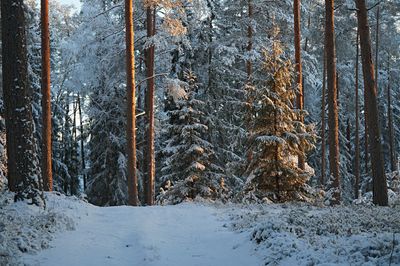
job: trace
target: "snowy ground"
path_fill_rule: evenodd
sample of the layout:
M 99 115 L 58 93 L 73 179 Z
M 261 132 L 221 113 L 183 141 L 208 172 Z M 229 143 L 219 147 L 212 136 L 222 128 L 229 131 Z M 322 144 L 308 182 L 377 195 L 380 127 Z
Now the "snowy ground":
M 269 205 L 248 205 L 241 208 L 235 205 L 224 211 L 232 218 L 228 226 L 239 232 L 248 232 L 250 237 L 257 246 L 257 253 L 263 256 L 265 265 L 400 265 L 400 206 L 388 207 L 358 206 L 357 205 L 332 207 L 318 207 L 301 204 L 271 204 Z
M 187 203 L 175 206 L 139 207 L 118 207 L 102 208 L 86 205 L 87 215 L 82 216 L 75 231 L 58 234 L 55 240 L 50 244 L 51 248 L 44 250 L 39 255 L 29 255 L 24 257 L 24 262 L 29 265 L 81 265 L 90 266 L 111 265 L 126 266 L 136 265 L 144 266 L 148 265 L 173 266 L 221 266 L 225 265 L 234 266 L 252 266 L 261 265 L 261 260 L 254 254 L 254 245 L 249 240 L 248 234 L 234 232 L 223 226 L 227 216 L 222 216 L 217 214 L 218 209 L 204 205 Z
M 138 207 L 120 207 L 98 208 L 77 199 L 53 194 L 47 194 L 47 211 L 21 203 L 12 203 L 12 194 L 3 192 L 0 196 L 0 265 L 69 265 L 100 266 L 104 265 L 172 266 L 213 266 L 304 265 L 400 265 L 400 206 L 388 207 L 377 207 L 362 205 L 331 207 L 319 207 L 302 204 L 226 205 L 194 203 L 187 203 L 174 206 Z
M 47 202 L 49 207 L 45 210 L 36 206 L 29 205 L 24 202 L 13 203 L 13 194 L 5 191 L 0 191 L 0 265 L 21 265 L 21 257 L 25 254 L 35 254 L 40 250 L 48 248 L 51 240 L 53 239 L 56 232 L 62 232 L 76 229 L 74 220 L 80 215 L 76 210 L 81 210 L 82 202 L 76 198 L 71 198 L 67 199 L 63 196 L 49 193 Z

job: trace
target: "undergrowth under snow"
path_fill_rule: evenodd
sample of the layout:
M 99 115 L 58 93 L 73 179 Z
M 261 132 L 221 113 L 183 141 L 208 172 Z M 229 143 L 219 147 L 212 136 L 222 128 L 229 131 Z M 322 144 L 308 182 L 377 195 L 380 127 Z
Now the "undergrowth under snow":
M 56 232 L 75 229 L 75 220 L 82 215 L 81 211 L 76 210 L 85 210 L 78 207 L 84 203 L 73 197 L 68 197 L 55 193 L 45 193 L 46 203 L 46 209 L 41 208 L 34 205 L 30 205 L 25 202 L 13 202 L 14 194 L 6 191 L 0 191 L 0 265 L 23 265 L 20 259 L 23 254 L 35 254 L 41 250 L 49 247 L 49 243 L 53 238 Z
M 228 212 L 231 221 L 229 225 L 233 230 L 249 233 L 249 237 L 257 246 L 258 253 L 264 257 L 265 265 L 400 265 L 400 207 L 377 207 L 361 205 L 330 207 L 318 207 L 301 204 L 269 204 L 267 205 L 249 205 L 240 207 L 234 206 Z
M 148 259 L 142 257 L 146 254 L 152 258 L 150 265 L 165 265 L 166 259 L 171 259 L 169 266 L 174 261 L 186 261 L 185 265 L 191 265 L 194 260 L 203 265 L 210 265 L 210 261 L 232 261 L 234 256 L 239 250 L 234 241 L 242 244 L 240 256 L 250 266 L 256 266 L 259 260 L 254 257 L 263 258 L 263 265 L 400 265 L 400 204 L 389 207 L 376 207 L 365 204 L 331 207 L 319 207 L 304 203 L 239 205 L 235 204 L 220 205 L 203 202 L 191 203 L 174 206 L 130 208 L 126 207 L 106 208 L 96 208 L 74 197 L 67 197 L 53 193 L 46 193 L 47 210 L 21 202 L 13 203 L 13 193 L 4 192 L 0 194 L 0 265 L 23 265 L 21 258 L 28 254 L 35 254 L 54 245 L 52 250 L 36 258 L 47 262 L 53 253 L 56 262 L 66 251 L 80 249 L 80 245 L 92 248 L 91 260 L 98 256 L 110 263 L 112 257 L 115 266 L 123 259 L 128 260 L 127 265 Z M 92 241 L 105 244 L 104 251 L 99 253 Z M 181 245 L 187 249 L 191 247 L 193 254 L 189 252 L 185 256 L 179 252 Z M 76 229 L 74 232 L 57 234 L 59 239 L 51 243 L 55 233 Z M 240 233 L 236 236 L 224 231 L 223 226 Z M 101 257 L 106 251 L 114 255 Z M 200 251 L 198 245 L 202 245 L 201 256 L 196 253 Z M 122 251 L 128 254 L 118 258 Z M 135 252 L 130 250 L 130 246 L 135 247 Z M 127 245 L 122 240 L 130 241 Z M 109 241 L 111 236 L 115 241 Z M 250 252 L 245 252 L 248 246 Z M 148 246 L 154 247 L 149 251 Z

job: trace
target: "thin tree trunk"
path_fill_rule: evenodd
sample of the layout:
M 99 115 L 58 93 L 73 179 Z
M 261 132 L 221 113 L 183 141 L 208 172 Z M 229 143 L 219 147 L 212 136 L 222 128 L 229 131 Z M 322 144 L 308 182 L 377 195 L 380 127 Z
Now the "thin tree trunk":
M 337 205 L 340 201 L 339 156 L 339 143 L 338 120 L 337 88 L 336 69 L 336 57 L 335 40 L 334 17 L 334 0 L 326 0 L 326 33 L 326 45 L 327 67 L 327 77 L 328 99 L 328 115 L 329 137 L 329 152 L 330 174 L 333 178 L 333 187 L 335 190 L 333 203 Z
M 254 14 L 252 0 L 248 0 L 248 15 L 249 23 L 247 31 L 248 42 L 247 47 L 247 52 L 249 53 L 249 57 L 253 47 L 253 30 L 252 26 L 253 12 Z M 252 77 L 253 71 L 253 67 L 251 59 L 247 59 L 246 63 L 247 81 L 250 82 Z
M 80 134 L 80 139 L 81 159 L 81 163 L 83 179 L 83 190 L 85 191 L 87 187 L 87 183 L 86 170 L 85 153 L 84 146 L 84 135 L 83 120 L 82 113 L 81 98 L 79 93 L 78 92 L 77 98 L 78 110 L 79 114 Z
M 351 127 L 350 120 L 348 117 L 347 121 L 346 130 L 346 141 L 347 139 L 346 147 L 348 152 L 351 153 Z
M 294 29 L 295 55 L 296 71 L 297 73 L 296 80 L 298 91 L 296 101 L 297 109 L 301 111 L 303 110 L 303 88 L 302 83 L 303 79 L 302 74 L 301 49 L 301 17 L 300 0 L 294 0 Z M 305 159 L 303 156 L 299 156 L 298 165 L 300 169 L 305 169 Z M 300 120 L 303 121 L 304 119 L 301 114 Z
M 16 192 L 15 200 L 21 200 L 25 198 L 31 199 L 34 204 L 40 204 L 37 175 L 36 167 L 38 163 L 36 155 L 35 141 L 33 134 L 33 125 L 31 101 L 29 91 L 27 55 L 25 25 L 24 0 L 9 0 L 7 1 L 1 1 L 1 21 L 2 43 L 2 66 L 3 88 L 3 96 L 5 111 L 7 152 L 8 180 L 8 186 L 11 191 Z
M 368 125 L 368 106 L 367 101 L 368 103 L 368 97 L 367 93 L 364 93 L 364 126 L 365 130 L 364 135 L 364 146 L 365 160 L 364 162 L 365 172 L 368 176 L 369 172 L 369 147 L 368 142 L 369 144 Z
M 321 151 L 321 173 L 320 184 L 322 188 L 325 184 L 326 160 L 326 141 L 325 134 L 326 124 L 325 119 L 326 111 L 325 113 L 326 105 L 326 53 L 324 48 L 323 63 L 323 80 L 322 90 L 321 111 L 321 140 L 322 144 Z
M 380 7 L 378 4 L 376 15 L 376 34 L 375 38 L 376 43 L 375 52 L 375 77 L 376 87 L 377 93 L 379 90 L 378 82 L 379 74 L 379 38 L 380 24 L 379 26 L 380 20 Z
M 391 170 L 392 172 L 396 171 L 395 153 L 394 144 L 394 133 L 393 120 L 393 116 L 391 94 L 391 89 L 390 68 L 390 56 L 388 59 L 388 83 L 387 87 L 388 107 L 388 121 L 389 139 L 390 159 Z
M 71 92 L 67 91 L 65 104 L 64 115 L 64 129 L 63 133 L 64 139 L 63 144 L 64 142 L 64 164 L 69 167 L 71 160 L 71 149 L 70 142 L 71 144 L 70 131 L 70 123 L 69 118 L 70 120 L 69 113 L 70 97 L 70 93 Z M 65 176 L 63 182 L 64 189 L 63 189 L 66 195 L 68 195 L 68 190 L 72 191 L 70 187 L 70 180 L 67 180 L 68 176 Z
M 147 98 L 146 96 L 147 103 L 146 108 L 147 108 L 146 112 L 148 120 L 147 145 L 147 151 L 145 156 L 147 156 L 147 179 L 145 192 L 147 192 L 145 196 L 147 205 L 153 205 L 154 203 L 155 163 L 154 135 L 154 94 L 155 88 L 154 67 L 155 47 L 153 43 L 146 51 L 146 65 L 147 87 Z M 151 37 L 155 35 L 155 7 L 147 7 L 147 36 Z
M 129 204 L 136 207 L 138 204 L 137 181 L 136 154 L 136 115 L 135 96 L 136 92 L 135 77 L 135 65 L 134 42 L 133 8 L 133 0 L 125 0 L 126 47 L 126 61 L 127 83 L 127 153 L 128 161 L 127 165 L 128 199 Z
M 76 101 L 74 102 L 73 103 L 73 123 L 72 128 L 71 149 L 71 161 L 70 161 L 72 169 L 74 169 L 74 170 L 71 177 L 70 184 L 71 191 L 71 195 L 76 195 L 78 194 L 79 186 L 79 180 L 77 177 L 77 151 L 76 147 L 77 141 L 77 118 L 76 120 L 78 106 Z
M 373 183 L 373 203 L 382 206 L 388 206 L 388 199 L 386 179 L 384 168 L 384 163 L 382 150 L 379 118 L 377 102 L 377 93 L 376 82 L 374 72 L 374 66 L 372 62 L 371 41 L 368 22 L 367 10 L 365 0 L 356 0 L 358 23 L 358 27 L 360 35 L 360 39 L 362 62 L 364 81 L 365 94 L 367 94 L 368 125 L 369 137 L 369 143 L 371 154 L 371 160 Z
M 48 0 L 41 0 L 41 42 L 42 64 L 42 76 L 41 80 L 42 98 L 42 143 L 43 141 L 42 150 L 42 176 L 45 191 L 53 191 L 52 168 L 52 137 L 51 104 L 50 68 L 50 45 L 49 22 L 49 5 Z
M 356 53 L 355 76 L 355 145 L 354 168 L 355 182 L 354 193 L 356 199 L 360 198 L 359 197 L 360 171 L 360 151 L 359 128 L 359 33 L 357 29 L 356 46 Z
M 211 13 L 209 18 L 208 19 L 209 28 L 208 51 L 208 83 L 207 90 L 211 90 L 212 86 L 212 83 L 214 79 L 213 74 L 213 69 L 212 65 L 213 55 L 212 47 L 213 39 L 213 24 L 215 17 L 215 16 L 212 3 L 210 0 L 207 0 L 207 6 L 209 9 Z

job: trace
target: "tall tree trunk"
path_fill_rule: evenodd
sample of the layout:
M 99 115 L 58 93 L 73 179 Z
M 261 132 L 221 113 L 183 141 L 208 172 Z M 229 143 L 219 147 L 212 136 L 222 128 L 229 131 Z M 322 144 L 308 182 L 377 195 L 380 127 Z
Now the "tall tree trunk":
M 71 142 L 70 129 L 70 118 L 69 114 L 70 100 L 70 93 L 71 92 L 67 91 L 66 96 L 64 111 L 64 128 L 63 132 L 64 154 L 64 163 L 67 167 L 70 166 L 71 160 L 71 149 L 72 147 L 70 146 Z M 68 195 L 69 191 L 71 191 L 70 182 L 71 181 L 67 178 L 71 178 L 72 177 L 68 175 L 64 176 L 63 184 L 64 188 L 63 189 L 65 194 Z
M 392 172 L 396 171 L 395 151 L 394 146 L 394 135 L 393 116 L 391 94 L 391 88 L 390 67 L 390 56 L 388 59 L 388 83 L 387 87 L 388 107 L 388 120 L 389 140 L 390 164 L 391 170 Z
M 215 17 L 215 15 L 213 7 L 211 0 L 207 0 L 207 7 L 208 7 L 210 11 L 210 15 L 208 19 L 209 32 L 208 41 L 208 83 L 207 90 L 211 90 L 212 88 L 212 83 L 214 79 L 213 74 L 213 66 L 212 68 L 213 54 L 212 48 L 213 40 L 213 24 Z
M 146 65 L 147 87 L 146 108 L 147 108 L 146 112 L 148 120 L 147 143 L 147 149 L 146 153 L 147 159 L 147 173 L 145 195 L 147 205 L 153 205 L 154 203 L 155 165 L 154 130 L 154 102 L 155 80 L 154 73 L 155 75 L 154 67 L 155 47 L 153 43 L 146 51 Z M 147 36 L 151 37 L 155 35 L 155 7 L 147 7 Z
M 326 110 L 326 79 L 326 53 L 324 48 L 323 63 L 323 78 L 322 83 L 323 81 L 322 88 L 321 110 L 321 140 L 322 144 L 321 149 L 321 171 L 320 184 L 322 188 L 325 184 L 326 166 L 326 141 L 325 134 L 326 124 L 325 120 Z
M 79 190 L 79 184 L 78 173 L 77 168 L 78 170 L 77 161 L 77 112 L 78 106 L 76 101 L 73 101 L 73 123 L 72 127 L 71 148 L 71 162 L 70 160 L 72 172 L 70 172 L 71 176 L 70 185 L 71 191 L 71 195 L 77 195 Z
M 328 115 L 329 137 L 329 153 L 330 175 L 333 176 L 333 186 L 335 190 L 333 202 L 335 204 L 340 203 L 340 187 L 339 164 L 339 143 L 338 120 L 337 88 L 336 69 L 336 55 L 335 40 L 334 17 L 334 0 L 325 0 L 326 14 L 326 26 L 325 30 L 326 38 L 327 75 L 328 103 Z
M 82 113 L 81 98 L 79 93 L 78 92 L 77 98 L 78 110 L 79 114 L 80 138 L 81 160 L 81 164 L 83 180 L 83 190 L 85 191 L 87 186 L 87 182 L 86 169 L 85 155 L 84 144 L 84 135 L 83 120 Z
M 380 24 L 379 26 L 380 20 L 380 7 L 378 4 L 376 15 L 376 30 L 375 35 L 376 33 L 375 39 L 376 43 L 375 44 L 376 48 L 375 46 L 375 77 L 376 87 L 377 93 L 379 90 L 378 82 L 379 74 L 379 40 Z
M 356 0 L 358 23 L 358 27 L 360 35 L 360 39 L 362 62 L 364 81 L 365 94 L 367 94 L 368 125 L 369 137 L 369 143 L 371 154 L 371 160 L 373 183 L 373 203 L 383 206 L 388 206 L 388 199 L 386 179 L 384 168 L 384 163 L 382 150 L 379 118 L 377 102 L 377 93 L 376 82 L 374 72 L 374 66 L 372 62 L 371 41 L 368 22 L 367 10 L 365 0 Z
M 355 75 L 355 147 L 354 166 L 355 184 L 354 191 L 355 199 L 359 199 L 360 174 L 360 151 L 359 128 L 359 33 L 357 29 L 356 46 L 356 52 Z
M 7 1 L 1 1 L 1 21 L 2 43 L 2 57 L 3 97 L 5 110 L 6 128 L 7 159 L 8 169 L 8 185 L 10 190 L 16 193 L 15 200 L 20 200 L 26 198 L 31 199 L 33 203 L 40 204 L 40 197 L 38 189 L 38 174 L 36 168 L 38 164 L 36 153 L 35 142 L 33 134 L 33 125 L 31 101 L 29 91 L 27 56 L 25 25 L 24 0 L 9 0 Z
M 253 47 L 253 30 L 252 26 L 253 12 L 254 14 L 252 0 L 248 0 L 248 18 L 249 22 L 247 32 L 248 42 L 247 47 L 247 51 L 249 54 L 250 57 L 250 52 L 252 51 Z M 253 69 L 252 61 L 251 59 L 247 59 L 246 63 L 247 81 L 250 82 L 252 77 L 253 71 L 252 67 Z
M 369 144 L 368 125 L 368 106 L 367 101 L 368 103 L 368 97 L 367 93 L 364 93 L 364 126 L 365 130 L 364 135 L 364 151 L 365 157 L 364 164 L 365 172 L 368 176 L 369 172 L 369 147 L 368 142 Z
M 41 91 L 42 89 L 42 143 L 43 141 L 42 150 L 42 176 L 45 191 L 53 191 L 52 164 L 52 133 L 51 108 L 50 63 L 50 45 L 49 22 L 49 5 L 48 0 L 41 0 L 41 42 L 42 64 Z
M 126 47 L 126 61 L 127 83 L 127 153 L 128 161 L 127 165 L 128 199 L 129 204 L 136 207 L 138 204 L 137 181 L 136 152 L 136 115 L 135 96 L 136 92 L 135 75 L 135 65 L 134 42 L 133 8 L 133 0 L 125 0 Z
M 297 73 L 296 80 L 298 91 L 296 100 L 296 104 L 297 108 L 301 111 L 303 110 L 303 88 L 302 84 L 303 80 L 302 72 L 301 51 L 301 17 L 300 0 L 294 0 L 294 29 L 295 55 L 296 71 Z M 298 164 L 300 169 L 305 169 L 305 159 L 303 156 L 299 156 Z M 302 114 L 300 120 L 303 121 L 303 117 Z

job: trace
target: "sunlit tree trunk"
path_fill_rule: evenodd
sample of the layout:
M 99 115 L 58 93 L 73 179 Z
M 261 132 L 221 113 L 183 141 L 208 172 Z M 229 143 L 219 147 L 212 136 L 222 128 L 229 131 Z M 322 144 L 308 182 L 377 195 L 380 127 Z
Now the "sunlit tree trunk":
M 138 204 L 137 181 L 136 152 L 136 109 L 135 96 L 136 92 L 135 75 L 135 65 L 134 42 L 133 8 L 133 0 L 125 0 L 126 47 L 126 61 L 127 83 L 127 154 L 128 160 L 127 165 L 128 199 L 129 204 L 136 207 Z
M 50 45 L 49 22 L 49 5 L 48 0 L 41 0 L 41 42 L 42 64 L 42 76 L 41 80 L 42 100 L 42 149 L 42 172 L 44 188 L 47 191 L 53 191 L 52 164 L 52 131 L 51 108 L 50 63 Z
M 329 137 L 329 154 L 330 174 L 333 178 L 333 187 L 335 188 L 334 199 L 334 203 L 340 203 L 340 187 L 339 164 L 339 143 L 338 120 L 337 86 L 336 71 L 336 55 L 335 40 L 334 17 L 334 0 L 325 0 L 326 14 L 326 26 L 325 30 L 326 38 L 327 75 L 328 103 L 328 115 Z
M 299 110 L 303 110 L 304 105 L 303 100 L 304 99 L 303 92 L 303 77 L 302 73 L 301 50 L 301 17 L 300 0 L 294 0 L 294 27 L 295 55 L 296 71 L 297 73 L 296 80 L 298 91 L 296 99 L 296 106 Z M 303 156 L 299 156 L 299 160 L 298 164 L 301 169 L 305 170 L 305 159 Z M 303 121 L 303 116 L 301 116 L 301 121 Z

